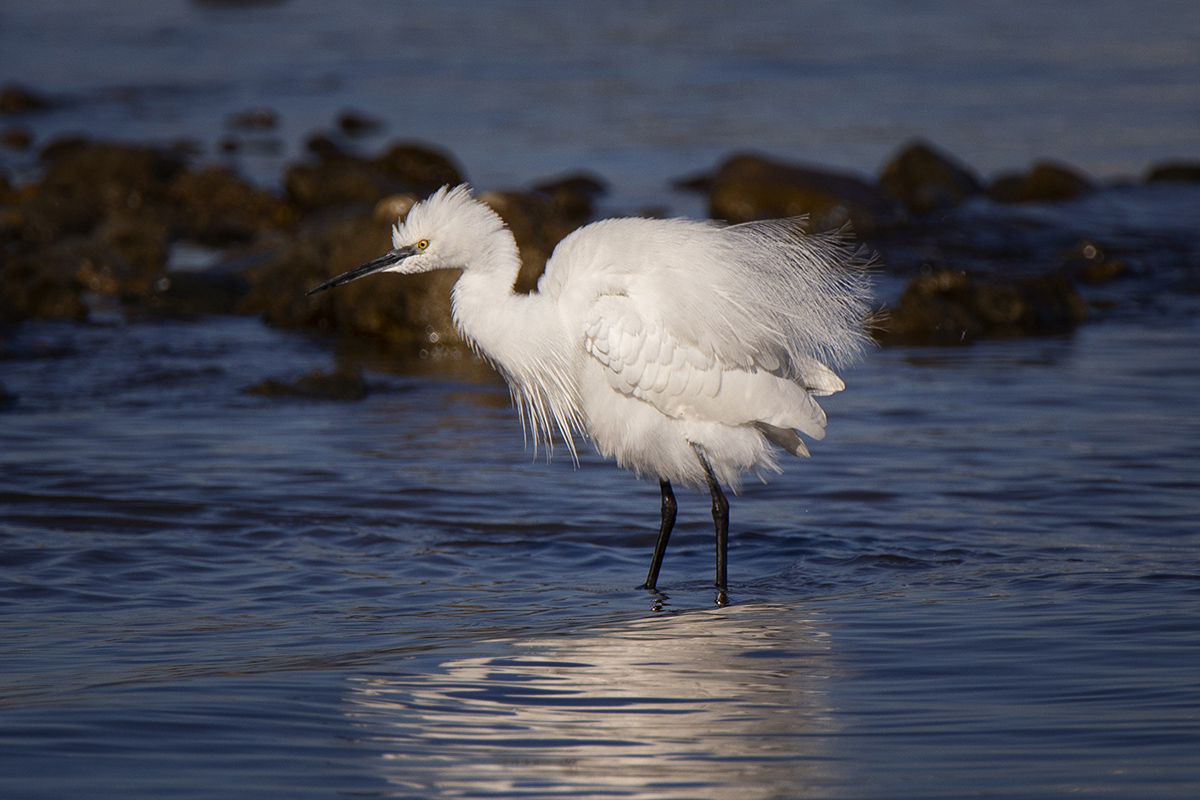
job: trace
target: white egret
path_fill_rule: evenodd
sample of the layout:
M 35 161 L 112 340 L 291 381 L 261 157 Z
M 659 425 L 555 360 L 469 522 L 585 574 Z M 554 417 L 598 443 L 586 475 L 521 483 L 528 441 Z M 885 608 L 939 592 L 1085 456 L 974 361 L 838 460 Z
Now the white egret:
M 560 436 L 575 457 L 574 432 L 592 441 L 599 454 L 636 473 L 660 480 L 662 522 L 644 588 L 655 591 L 665 549 L 677 515 L 672 483 L 710 491 L 716 534 L 717 603 L 726 603 L 728 504 L 721 485 L 738 490 L 742 474 L 780 472 L 774 445 L 796 456 L 810 455 L 799 434 L 822 439 L 827 419 L 814 398 L 845 389 L 831 368 L 857 354 L 864 344 L 870 289 L 862 260 L 835 235 L 805 235 L 799 219 L 762 221 L 730 226 L 683 219 L 608 219 L 575 230 L 557 245 L 533 294 L 513 291 L 520 263 L 517 244 L 500 217 L 463 186 L 442 189 L 412 207 L 405 220 L 393 228 L 394 250 L 313 288 L 309 295 L 379 272 L 416 273 L 453 267 L 463 270 L 452 291 L 452 316 L 464 339 L 500 371 L 535 445 Z

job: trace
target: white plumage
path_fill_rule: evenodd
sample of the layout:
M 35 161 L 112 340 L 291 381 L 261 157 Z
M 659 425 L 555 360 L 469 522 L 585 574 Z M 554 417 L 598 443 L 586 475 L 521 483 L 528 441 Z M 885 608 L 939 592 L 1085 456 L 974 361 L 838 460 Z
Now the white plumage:
M 393 252 L 314 288 L 316 292 L 379 271 L 412 273 L 452 267 L 464 270 L 451 295 L 453 317 L 463 337 L 501 371 L 536 445 L 559 439 L 575 454 L 574 434 L 590 439 L 600 454 L 637 473 L 660 479 L 664 517 L 647 587 L 653 590 L 676 510 L 671 482 L 711 489 L 717 526 L 719 602 L 725 597 L 723 516 L 728 517 L 720 483 L 737 490 L 743 474 L 778 472 L 775 444 L 796 455 L 809 455 L 798 433 L 820 440 L 827 420 L 814 398 L 842 390 L 845 385 L 831 369 L 856 355 L 864 345 L 870 286 L 861 261 L 834 235 L 804 235 L 799 220 L 774 220 L 730 226 L 688 220 L 610 219 L 580 228 L 558 243 L 535 292 L 526 296 L 512 290 L 521 263 L 514 237 L 495 213 L 462 186 L 441 190 L 415 206 L 393 233 Z

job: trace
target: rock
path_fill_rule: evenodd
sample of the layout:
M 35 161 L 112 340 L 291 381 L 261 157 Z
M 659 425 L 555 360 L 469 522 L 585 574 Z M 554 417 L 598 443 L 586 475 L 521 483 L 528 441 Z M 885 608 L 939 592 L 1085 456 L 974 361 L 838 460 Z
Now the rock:
M 447 271 L 405 276 L 387 274 L 369 277 L 311 297 L 305 292 L 328 278 L 358 266 L 388 251 L 391 247 L 389 224 L 377 221 L 372 213 L 345 211 L 314 218 L 304 225 L 293 239 L 285 240 L 262 264 L 244 272 L 251 285 L 250 291 L 238 305 L 238 313 L 260 313 L 267 323 L 281 327 L 311 329 L 372 340 L 388 348 L 415 352 L 435 335 L 443 342 L 453 343 L 459 341 L 449 314 L 450 290 L 459 273 Z
M 337 120 L 337 126 L 345 135 L 353 137 L 366 136 L 380 132 L 384 126 L 382 120 L 352 110 L 341 113 Z
M 306 213 L 328 207 L 355 204 L 368 204 L 373 205 L 386 196 L 406 191 L 405 185 L 384 174 L 364 160 L 346 156 L 321 161 L 315 164 L 295 164 L 287 169 L 284 180 L 285 189 L 290 202 Z
M 95 230 L 91 239 L 102 251 L 113 255 L 103 260 L 113 265 L 111 276 L 115 283 L 115 290 L 103 293 L 117 295 L 127 300 L 134 300 L 148 294 L 153 284 L 164 272 L 168 255 L 168 226 L 144 215 L 116 214 L 109 217 Z
M 465 182 L 464 172 L 451 155 L 433 146 L 415 142 L 394 142 L 383 153 L 371 162 L 378 169 L 404 186 L 403 190 L 425 197 L 443 186 L 452 187 Z
M 1067 166 L 1048 162 L 1036 162 L 1027 174 L 1009 173 L 997 177 L 988 189 L 988 195 L 997 202 L 1010 203 L 1058 201 L 1072 199 L 1095 190 L 1094 184 L 1079 172 Z
M 9 149 L 16 150 L 26 150 L 31 146 L 33 139 L 32 133 L 29 129 L 22 126 L 13 126 L 4 129 L 0 134 L 0 145 Z
M 1187 183 L 1200 183 L 1200 162 L 1165 162 L 1153 166 L 1149 169 L 1145 178 L 1146 183 L 1164 182 Z
M 893 224 L 902 218 L 903 212 L 899 204 L 878 187 L 853 176 L 809 167 L 773 161 L 756 155 L 736 155 L 725 161 L 709 182 L 709 211 L 711 217 L 737 223 L 755 220 L 809 215 L 808 229 L 815 232 L 837 229 L 849 222 L 856 233 L 866 235 Z
M 149 294 L 154 283 L 163 273 L 167 256 L 165 227 L 137 217 L 113 216 L 87 236 L 72 236 L 47 244 L 18 247 L 4 257 L 2 290 L 7 319 L 58 317 L 83 318 L 88 315 L 82 293 L 87 292 L 117 297 L 126 302 L 139 302 Z
M 84 318 L 87 314 L 86 293 L 114 296 L 126 302 L 139 302 L 148 296 L 155 281 L 163 274 L 174 212 L 168 196 L 168 182 L 184 169 L 179 158 L 152 148 L 70 139 L 53 143 L 41 153 L 46 170 L 42 181 L 8 194 L 0 211 L 0 242 L 7 242 L 3 270 L 3 313 L 8 320 L 41 317 Z
M 171 182 L 184 168 L 183 158 L 155 148 L 78 139 L 59 139 L 43 149 L 41 156 L 45 170 L 30 217 L 32 229 L 26 240 L 53 241 L 66 234 L 87 232 L 105 218 L 116 213 L 134 213 L 146 219 L 169 220 L 171 212 L 167 193 Z
M 212 166 L 199 171 L 184 171 L 177 176 L 168 189 L 168 198 L 178 206 L 177 227 L 184 237 L 209 246 L 220 246 L 247 242 L 268 230 L 288 227 L 296 223 L 296 211 L 269 193 L 251 186 L 232 171 L 223 167 Z
M 301 397 L 311 399 L 346 401 L 362 400 L 368 393 L 369 388 L 360 371 L 339 370 L 331 373 L 313 372 L 290 383 L 273 379 L 269 379 L 242 391 L 246 394 L 271 397 Z
M 7 84 L 0 92 L 0 114 L 13 115 L 29 113 L 44 110 L 52 107 L 52 103 L 46 98 L 33 90 L 13 84 Z
M 32 255 L 3 254 L 0 259 L 0 320 L 12 323 L 29 319 L 52 318 L 85 319 L 88 314 L 88 307 L 83 298 L 84 287 L 77 276 L 87 261 L 61 247 L 58 252 Z
M 608 192 L 607 183 L 602 178 L 586 172 L 579 172 L 536 183 L 533 189 L 549 198 L 557 214 L 578 226 L 586 223 L 593 217 L 595 200 Z
M 3 216 L 0 220 L 0 241 L 14 241 L 32 244 L 48 244 L 70 236 L 87 235 L 99 222 L 105 213 L 95 198 L 80 196 L 66 188 L 49 186 L 42 183 L 29 185 L 10 195 L 2 211 Z
M 916 141 L 907 145 L 883 168 L 879 184 L 890 194 L 905 205 L 912 214 L 923 214 L 950 209 L 959 206 L 969 198 L 984 193 L 983 183 L 975 173 L 949 155 L 922 141 Z
M 959 271 L 939 270 L 910 280 L 898 304 L 878 326 L 875 337 L 883 344 L 949 345 L 969 343 L 979 338 L 1006 338 L 1065 333 L 1087 319 L 1086 305 L 1067 277 L 1060 273 L 1011 279 L 994 278 L 977 279 Z
M 415 353 L 431 344 L 452 348 L 463 346 L 450 315 L 450 294 L 459 272 L 446 270 L 416 275 L 376 275 L 309 297 L 306 292 L 324 280 L 358 266 L 390 250 L 390 226 L 407 213 L 418 197 L 412 193 L 384 197 L 370 213 L 350 207 L 309 218 L 293 239 L 281 240 L 261 264 L 245 271 L 251 290 L 237 305 L 239 313 L 260 313 L 269 324 L 289 328 L 315 329 L 344 336 L 370 340 L 391 349 Z M 493 207 L 513 232 L 524 262 L 515 287 L 520 291 L 534 291 L 548 256 L 560 239 L 576 227 L 542 194 L 530 192 L 490 192 L 479 197 Z
M 332 206 L 354 204 L 373 204 L 390 195 L 410 192 L 424 197 L 444 185 L 456 185 L 464 181 L 460 171 L 448 155 L 429 147 L 410 143 L 395 143 L 374 159 L 362 158 L 342 151 L 332 139 L 319 134 L 309 139 L 308 148 L 319 156 L 318 162 L 295 164 L 286 171 L 284 183 L 289 199 L 302 210 L 309 211 Z

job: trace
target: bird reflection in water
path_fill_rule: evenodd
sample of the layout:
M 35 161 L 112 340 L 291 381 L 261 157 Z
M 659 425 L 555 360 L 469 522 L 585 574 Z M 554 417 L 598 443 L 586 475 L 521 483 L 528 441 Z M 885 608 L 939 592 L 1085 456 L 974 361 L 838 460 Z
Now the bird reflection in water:
M 385 778 L 399 791 L 417 796 L 596 797 L 600 796 L 746 798 L 797 796 L 832 782 L 830 757 L 821 751 L 833 728 L 822 686 L 833 667 L 826 636 L 794 610 L 782 607 L 750 605 L 657 617 L 601 627 L 579 635 L 496 643 L 499 654 L 447 661 L 429 675 L 360 679 L 352 683 L 352 714 L 386 744 Z

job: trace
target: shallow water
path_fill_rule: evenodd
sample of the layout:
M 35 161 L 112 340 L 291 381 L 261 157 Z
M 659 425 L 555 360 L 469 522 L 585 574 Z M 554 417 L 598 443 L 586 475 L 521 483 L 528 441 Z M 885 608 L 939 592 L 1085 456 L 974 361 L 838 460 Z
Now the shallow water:
M 638 590 L 655 532 L 657 490 L 585 453 L 577 471 L 567 458 L 532 460 L 502 386 L 467 365 L 427 375 L 370 373 L 373 394 L 354 404 L 244 396 L 249 384 L 329 366 L 328 347 L 241 319 L 25 325 L 10 342 L 4 384 L 20 399 L 2 415 L 0 793 L 7 797 L 299 796 L 716 797 L 1041 797 L 1077 790 L 1111 796 L 1186 797 L 1200 790 L 1200 429 L 1196 310 L 1184 302 L 1159 321 L 1115 320 L 1086 327 L 1070 338 L 987 343 L 967 349 L 880 349 L 847 374 L 848 392 L 828 399 L 830 436 L 773 482 L 732 499 L 731 608 L 713 608 L 711 531 L 704 497 L 681 494 L 680 527 L 663 569 L 664 604 Z

